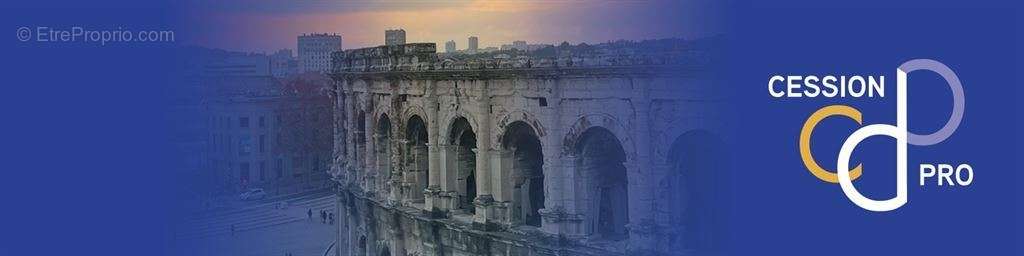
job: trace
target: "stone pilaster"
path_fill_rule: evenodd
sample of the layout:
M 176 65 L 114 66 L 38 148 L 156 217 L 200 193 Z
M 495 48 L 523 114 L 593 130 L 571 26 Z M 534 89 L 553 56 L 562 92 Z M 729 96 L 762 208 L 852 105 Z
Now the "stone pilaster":
M 539 211 L 542 218 L 542 231 L 552 235 L 577 236 L 582 233 L 581 227 L 582 219 L 577 213 L 574 202 L 575 192 L 575 169 L 576 157 L 572 155 L 563 155 L 563 139 L 565 135 L 562 117 L 562 80 L 558 79 L 544 80 L 545 86 L 549 88 L 551 93 L 547 96 L 548 107 L 541 107 L 541 121 L 546 124 L 547 129 L 544 136 L 540 138 L 544 155 L 543 171 L 545 178 L 545 207 Z
M 576 165 L 578 157 L 574 155 L 565 155 L 560 157 L 559 161 L 558 170 L 552 171 L 554 178 L 550 183 L 545 182 L 551 192 L 551 197 L 560 199 L 557 204 L 550 204 L 546 203 L 546 207 L 540 210 L 542 221 L 542 231 L 551 234 L 556 234 L 571 238 L 580 238 L 584 236 L 586 232 L 584 220 L 581 207 L 576 204 L 576 187 L 577 175 Z
M 346 86 L 344 94 L 346 98 L 343 110 L 347 113 L 345 116 L 345 126 L 347 134 L 345 139 L 346 155 L 346 171 L 353 172 L 356 164 L 355 153 L 357 148 L 355 144 L 357 134 L 356 133 L 356 120 L 354 119 L 358 118 L 357 112 L 354 105 L 355 100 L 354 93 L 350 91 Z M 355 178 L 350 175 L 350 180 Z
M 654 234 L 656 225 L 654 221 L 652 207 L 654 203 L 652 188 L 648 185 L 650 177 L 649 172 L 640 170 L 641 164 L 634 162 L 625 162 L 628 183 L 627 184 L 629 210 L 629 219 L 626 228 L 629 235 L 629 239 L 627 247 L 627 251 L 634 255 L 651 255 L 655 247 L 655 239 Z
M 476 111 L 477 121 L 477 126 L 476 137 L 477 141 L 476 150 L 476 165 L 475 170 L 477 197 L 474 201 L 475 208 L 474 223 L 474 227 L 490 227 L 490 220 L 493 215 L 493 203 L 492 178 L 490 174 L 491 166 L 490 167 L 491 133 L 492 129 L 491 125 L 491 102 L 488 88 L 489 84 L 489 80 L 478 81 L 479 89 L 479 96 L 476 101 L 477 107 Z
M 370 192 L 376 190 L 375 182 L 374 178 L 376 177 L 376 155 L 374 133 L 364 131 L 364 140 L 366 143 L 364 144 L 363 161 L 362 169 L 361 171 L 367 179 L 364 189 L 365 191 Z M 371 99 L 367 99 L 367 103 L 364 106 L 364 128 L 368 131 L 372 131 L 374 127 L 373 114 L 373 110 L 369 107 Z
M 428 168 L 429 172 L 428 179 L 428 186 L 424 192 L 425 202 L 425 210 L 432 214 L 429 216 L 437 216 L 441 211 L 439 195 L 441 191 L 442 177 L 443 173 L 448 171 L 441 166 L 440 145 L 440 138 L 438 126 L 440 117 L 439 112 L 439 106 L 437 92 L 437 80 L 430 80 L 426 92 L 426 103 L 428 138 Z
M 438 178 L 439 178 L 438 191 L 435 196 L 435 208 L 439 211 L 446 212 L 455 208 L 455 200 L 457 200 L 458 191 L 457 184 L 457 162 L 458 154 L 457 150 L 458 146 L 450 145 L 436 145 L 439 165 Z
M 682 249 L 682 245 L 674 242 L 673 238 L 678 237 L 687 227 L 681 225 L 677 216 L 672 216 L 671 210 L 672 204 L 681 204 L 677 201 L 666 201 L 669 197 L 669 193 L 679 193 L 675 191 L 669 191 L 667 187 L 663 187 L 660 183 L 670 178 L 668 174 L 672 167 L 664 163 L 652 164 L 652 181 L 649 185 L 654 186 L 655 198 L 654 209 L 656 209 L 654 216 L 654 232 L 653 237 L 655 244 L 655 250 L 664 254 Z M 679 195 L 674 195 L 684 197 L 687 195 Z M 685 209 L 686 205 L 680 205 Z
M 629 233 L 629 238 L 626 250 L 626 255 L 665 255 L 669 253 L 664 251 L 662 252 L 657 251 L 655 245 L 658 241 L 660 234 L 663 233 L 660 226 L 656 225 L 651 219 L 645 219 L 642 221 L 629 223 L 626 227 Z
M 427 143 L 429 159 L 428 169 L 429 167 L 428 181 L 428 185 L 424 191 L 425 207 L 424 211 L 431 213 L 430 216 L 436 216 L 433 213 L 439 212 L 441 210 L 438 196 L 441 191 L 441 175 L 444 170 L 440 168 L 440 153 L 439 146 L 432 143 Z
M 512 200 L 512 189 L 513 185 L 511 181 L 513 169 L 513 152 L 509 150 L 497 149 L 489 152 L 491 161 L 491 168 L 490 172 L 492 175 L 491 180 L 493 197 L 496 201 L 503 202 Z
M 392 145 L 390 169 L 391 173 L 390 178 L 390 193 L 389 200 L 400 204 L 412 199 L 407 193 L 402 192 L 410 189 L 412 184 L 408 179 L 415 179 L 415 173 L 407 172 L 406 163 L 410 154 L 406 153 L 409 146 L 409 141 L 403 138 L 392 142 Z
M 512 224 L 512 214 L 511 209 L 513 197 L 513 187 L 512 176 L 514 172 L 513 167 L 513 152 L 510 150 L 501 149 L 491 150 L 489 156 L 491 159 L 491 181 L 494 203 L 492 206 L 492 214 L 490 219 L 502 224 Z

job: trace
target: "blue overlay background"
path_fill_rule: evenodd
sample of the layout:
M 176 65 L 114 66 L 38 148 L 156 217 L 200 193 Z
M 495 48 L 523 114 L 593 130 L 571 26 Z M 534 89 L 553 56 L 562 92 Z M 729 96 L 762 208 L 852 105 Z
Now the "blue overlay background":
M 809 1 L 792 1 L 784 3 L 761 3 L 739 9 L 734 27 L 734 65 L 732 86 L 738 100 L 740 147 L 737 153 L 742 167 L 737 169 L 734 230 L 737 255 L 780 251 L 797 255 L 945 255 L 1009 255 L 1020 243 L 1019 150 L 1019 112 L 1012 109 L 1019 102 L 1019 55 L 1020 13 L 1008 8 L 955 8 L 958 4 L 936 3 L 906 3 L 906 8 L 882 9 L 874 7 L 895 7 L 888 3 L 867 3 L 848 10 Z M 801 163 L 796 141 L 803 123 L 817 108 L 834 104 L 853 105 L 863 113 L 865 124 L 895 123 L 895 68 L 905 61 L 920 58 L 935 59 L 950 66 L 962 81 L 966 97 L 966 114 L 958 130 L 944 142 L 929 147 L 908 146 L 908 204 L 892 212 L 876 213 L 863 210 L 846 199 L 838 184 L 825 183 L 812 176 Z M 771 98 L 766 87 L 769 76 L 774 75 L 886 75 L 886 98 Z M 909 130 L 923 135 L 937 130 L 947 121 L 953 103 L 949 88 L 938 75 L 925 71 L 912 72 L 908 80 Z M 887 137 L 870 137 L 856 149 L 852 161 L 864 163 L 864 175 L 853 184 L 870 198 L 891 198 L 895 193 L 895 140 Z M 812 138 L 812 152 L 826 169 L 834 170 L 840 145 L 859 125 L 849 119 L 832 117 L 819 124 Z M 968 163 L 974 168 L 975 180 L 969 187 L 939 187 L 934 185 L 918 186 L 919 163 Z M 950 8 L 908 8 L 941 5 Z
M 730 245 L 732 254 L 851 255 L 873 254 L 946 255 L 1007 255 L 1024 253 L 1021 247 L 1021 151 L 1020 55 L 1021 13 L 1016 6 L 973 1 L 959 3 L 918 1 L 893 5 L 882 0 L 832 5 L 811 1 L 737 3 L 729 7 L 730 67 L 722 71 L 734 96 L 737 132 L 731 187 Z M 0 19 L 9 36 L 0 38 L 5 81 L 0 94 L 0 221 L 0 255 L 162 255 L 171 237 L 170 221 L 176 213 L 175 187 L 181 185 L 168 169 L 171 151 L 167 136 L 165 89 L 177 83 L 174 44 L 46 44 L 18 42 L 13 32 L 21 26 L 81 26 L 98 28 L 173 29 L 184 35 L 178 5 L 156 2 L 105 1 L 88 3 L 70 1 L 34 1 L 30 3 L 5 3 Z M 895 68 L 906 60 L 930 57 L 951 66 L 964 84 L 967 112 L 958 130 L 945 142 L 929 147 L 909 146 L 909 203 L 894 212 L 874 213 L 859 208 L 846 199 L 838 185 L 818 181 L 802 166 L 796 145 L 800 127 L 813 111 L 825 105 L 848 104 L 862 110 L 866 124 L 895 122 Z M 773 74 L 885 75 L 886 98 L 846 99 L 809 98 L 779 99 L 769 97 L 765 84 Z M 909 129 L 924 134 L 938 129 L 948 118 L 951 100 L 948 88 L 937 74 L 914 72 L 909 79 Z M 865 163 L 865 175 L 854 184 L 869 197 L 892 197 L 895 150 L 892 138 L 872 137 L 859 146 L 853 160 Z M 918 163 L 969 163 L 975 170 L 975 182 L 969 187 L 917 186 Z M 822 121 L 813 137 L 814 155 L 830 170 L 842 140 L 860 126 L 840 117 Z

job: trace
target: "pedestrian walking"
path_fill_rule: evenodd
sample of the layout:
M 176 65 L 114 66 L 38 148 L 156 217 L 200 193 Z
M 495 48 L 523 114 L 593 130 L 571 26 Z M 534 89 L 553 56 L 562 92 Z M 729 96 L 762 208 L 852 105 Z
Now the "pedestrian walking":
M 308 220 L 312 221 L 311 220 L 312 216 L 312 212 L 310 207 L 307 212 Z

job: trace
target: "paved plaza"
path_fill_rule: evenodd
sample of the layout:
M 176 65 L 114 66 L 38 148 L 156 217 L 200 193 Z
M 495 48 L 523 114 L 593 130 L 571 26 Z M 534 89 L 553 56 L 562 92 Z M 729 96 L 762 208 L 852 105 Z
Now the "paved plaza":
M 299 197 L 266 202 L 257 202 L 237 205 L 230 209 L 223 209 L 191 217 L 178 227 L 171 249 L 172 255 L 210 256 L 278 256 L 290 254 L 295 256 L 322 255 L 336 237 L 336 233 L 329 223 L 322 223 L 319 217 L 320 210 L 333 211 L 335 195 L 323 193 L 317 193 Z M 313 219 L 307 218 L 307 210 L 313 210 Z

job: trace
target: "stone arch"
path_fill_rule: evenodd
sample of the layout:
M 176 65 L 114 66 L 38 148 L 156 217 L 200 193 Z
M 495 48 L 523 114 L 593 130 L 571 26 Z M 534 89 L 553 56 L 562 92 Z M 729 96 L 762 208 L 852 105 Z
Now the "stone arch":
M 571 151 L 575 156 L 573 166 L 575 191 L 574 198 L 584 216 L 583 225 L 584 233 L 596 239 L 618 241 L 628 239 L 627 223 L 629 223 L 629 181 L 631 175 L 638 175 L 633 171 L 627 171 L 627 157 L 623 145 L 613 132 L 602 126 L 592 126 L 580 133 L 578 142 Z
M 692 129 L 682 133 L 672 140 L 670 148 L 666 154 L 665 167 L 666 174 L 660 181 L 656 188 L 660 211 L 668 221 L 667 225 L 671 234 L 669 244 L 675 249 L 682 249 L 704 253 L 710 253 L 722 249 L 723 235 L 722 231 L 726 222 L 723 217 L 728 215 L 728 204 L 723 202 L 728 200 L 730 194 L 728 168 L 729 160 L 724 141 L 720 136 L 706 129 Z
M 354 103 L 357 109 L 364 110 L 364 111 L 373 106 L 370 105 L 370 101 L 368 93 L 364 92 L 354 91 L 353 93 L 354 97 L 355 103 Z
M 394 123 L 391 119 L 389 114 L 385 112 L 383 113 L 378 113 L 375 118 L 374 126 L 374 132 L 376 133 L 382 130 L 386 131 L 388 136 L 395 134 L 394 129 Z
M 403 166 L 406 166 L 405 173 L 406 177 L 404 182 L 408 185 L 403 186 L 402 193 L 404 199 L 410 200 L 415 203 L 422 203 L 424 199 L 423 191 L 428 187 L 428 179 L 430 172 L 428 165 L 428 145 L 429 140 L 428 127 L 424 118 L 417 114 L 413 114 L 406 119 L 404 130 L 406 143 L 402 150 L 403 161 Z
M 377 255 L 382 256 L 392 256 L 392 254 L 390 250 L 390 246 L 391 242 L 384 240 L 386 241 L 381 241 L 377 243 Z
M 503 200 L 510 200 L 509 219 L 512 223 L 540 227 L 541 221 L 540 211 L 544 208 L 545 200 L 545 193 L 544 158 L 543 149 L 540 139 L 534 127 L 525 121 L 516 121 L 508 124 L 502 132 L 498 145 L 504 153 L 501 154 L 501 161 L 508 163 L 499 166 L 498 175 L 509 184 L 500 184 L 501 191 L 497 191 Z
M 406 124 L 404 128 L 405 138 L 411 142 L 421 142 L 425 144 L 430 142 L 425 139 L 429 139 L 430 135 L 426 118 L 417 114 L 414 114 L 405 118 L 405 122 Z
M 561 151 L 562 155 L 574 155 L 578 145 L 584 132 L 593 127 L 600 127 L 605 129 L 612 133 L 618 140 L 624 151 L 626 156 L 626 162 L 634 162 L 636 155 L 634 141 L 629 131 L 624 124 L 611 115 L 602 113 L 600 114 L 588 114 L 582 116 L 567 129 L 563 142 L 563 147 Z
M 495 131 L 490 135 L 492 136 L 491 140 L 492 142 L 500 142 L 512 123 L 518 122 L 522 122 L 526 124 L 531 128 L 532 128 L 538 138 L 543 138 L 547 132 L 540 120 L 533 115 L 522 110 L 516 110 L 506 114 L 502 118 L 498 119 L 495 127 Z M 500 147 L 495 143 L 494 147 Z
M 401 120 L 409 121 L 413 116 L 418 116 L 426 123 L 424 124 L 429 124 L 429 118 L 433 117 L 428 116 L 426 112 L 421 106 L 417 105 L 407 104 L 409 105 L 404 106 L 400 114 Z M 429 134 L 428 130 L 428 138 L 434 134 Z
M 437 143 L 442 144 L 449 144 L 449 140 L 442 137 L 450 135 L 452 126 L 453 126 L 457 119 L 462 118 L 466 119 L 470 127 L 474 131 L 479 131 L 479 127 L 478 123 L 475 118 L 472 114 L 462 110 L 455 110 L 455 111 L 447 113 L 446 117 L 443 120 L 442 124 L 440 128 L 439 135 L 437 137 L 440 141 Z
M 366 118 L 366 113 L 363 108 L 355 107 L 353 111 L 352 128 L 350 132 L 352 137 L 352 153 L 350 151 L 352 163 L 349 163 L 354 167 L 349 170 L 353 176 L 358 180 L 361 180 L 364 174 L 361 170 L 365 164 L 366 150 L 367 146 L 366 127 L 367 123 Z
M 372 112 L 374 118 L 374 122 L 373 127 L 377 127 L 378 123 L 383 119 L 381 118 L 387 117 L 392 123 L 392 127 L 398 127 L 396 122 L 402 119 L 396 120 L 390 117 L 394 116 L 394 114 L 391 110 L 390 104 L 375 104 L 374 108 Z M 391 131 L 392 134 L 395 134 L 394 131 Z
M 682 135 L 689 132 L 700 130 L 711 132 L 716 131 L 723 131 L 725 125 L 719 120 L 714 118 L 690 116 L 682 118 L 675 119 L 668 123 L 663 129 L 658 129 L 661 131 L 653 133 L 652 140 L 653 158 L 657 164 L 668 164 L 670 159 L 668 159 L 669 153 L 673 142 Z M 727 138 L 720 137 L 724 142 Z
M 380 113 L 373 128 L 374 147 L 374 152 L 370 152 L 375 156 L 375 168 L 377 171 L 377 177 L 374 186 L 382 193 L 389 189 L 390 179 L 393 174 L 392 165 L 392 157 L 394 153 L 393 147 L 395 134 L 394 123 L 387 113 Z
M 452 166 L 445 168 L 446 176 L 456 177 L 452 181 L 458 196 L 454 204 L 456 209 L 463 209 L 470 213 L 475 213 L 475 205 L 473 204 L 478 192 L 476 186 L 477 181 L 476 172 L 476 167 L 477 149 L 476 145 L 478 138 L 468 119 L 464 117 L 459 117 L 454 120 L 445 136 L 450 152 L 446 153 L 453 156 Z

